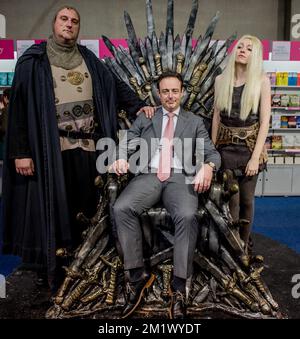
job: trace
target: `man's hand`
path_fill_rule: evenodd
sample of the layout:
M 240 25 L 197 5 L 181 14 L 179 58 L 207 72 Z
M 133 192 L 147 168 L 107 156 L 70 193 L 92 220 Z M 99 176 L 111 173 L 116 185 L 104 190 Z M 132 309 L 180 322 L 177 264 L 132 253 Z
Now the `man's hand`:
M 126 160 L 122 159 L 118 159 L 120 160 L 116 160 L 109 168 L 109 172 L 113 171 L 114 172 L 119 176 L 122 174 L 126 174 L 129 168 L 129 164 Z
M 21 175 L 28 176 L 32 176 L 34 173 L 34 164 L 32 158 L 25 158 L 21 159 L 15 159 L 15 164 L 16 172 Z
M 207 164 L 204 164 L 196 175 L 193 182 L 194 184 L 194 191 L 200 193 L 204 192 L 208 190 L 211 184 L 211 182 L 213 175 L 213 171 L 212 167 Z
M 149 106 L 145 106 L 141 108 L 140 111 L 137 112 L 137 116 L 138 115 L 142 112 L 144 112 L 145 116 L 150 119 L 154 116 L 156 109 L 156 107 Z

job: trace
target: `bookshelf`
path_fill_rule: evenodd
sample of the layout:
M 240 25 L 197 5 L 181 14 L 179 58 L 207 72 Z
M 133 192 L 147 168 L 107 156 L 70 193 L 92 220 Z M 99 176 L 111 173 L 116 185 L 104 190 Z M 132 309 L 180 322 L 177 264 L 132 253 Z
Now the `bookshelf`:
M 268 157 L 269 159 L 267 167 L 267 171 L 260 173 L 256 190 L 256 196 L 299 196 L 300 194 L 300 96 L 300 85 L 272 85 L 271 87 L 271 95 L 277 95 L 276 106 L 272 99 L 270 128 L 268 135 L 269 142 Z M 269 60 L 264 62 L 264 68 L 265 72 L 295 72 L 300 73 L 300 62 L 292 61 L 273 61 Z M 292 96 L 299 96 L 299 102 L 297 105 L 297 97 Z M 272 139 L 274 137 L 274 143 L 272 149 Z M 281 101 L 281 94 L 284 100 Z M 294 99 L 290 100 L 291 96 Z
M 271 89 L 300 89 L 300 86 L 294 85 L 288 85 L 286 86 L 282 85 L 273 85 L 272 84 Z

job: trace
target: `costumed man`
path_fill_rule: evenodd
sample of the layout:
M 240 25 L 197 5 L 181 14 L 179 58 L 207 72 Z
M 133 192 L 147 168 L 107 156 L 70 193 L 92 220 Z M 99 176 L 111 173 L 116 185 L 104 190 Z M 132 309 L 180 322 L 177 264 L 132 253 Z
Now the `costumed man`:
M 173 291 L 171 313 L 173 318 L 184 318 L 186 314 L 186 280 L 191 276 L 193 259 L 199 227 L 197 219 L 198 201 L 198 194 L 208 190 L 213 176 L 213 170 L 220 167 L 220 157 L 209 137 L 202 118 L 184 110 L 180 106 L 180 102 L 183 95 L 183 82 L 180 75 L 170 71 L 162 74 L 158 80 L 158 91 L 162 106 L 150 121 L 143 113 L 135 120 L 126 137 L 120 143 L 118 151 L 118 159 L 112 164 L 111 169 L 118 175 L 128 172 L 129 164 L 126 157 L 134 152 L 137 145 L 141 145 L 141 157 L 147 153 L 148 159 L 140 159 L 141 166 L 137 168 L 136 175 L 129 183 L 117 199 L 113 208 L 118 237 L 122 249 L 124 262 L 124 269 L 129 271 L 127 302 L 123 311 L 123 317 L 127 317 L 133 313 L 141 300 L 146 287 L 150 286 L 153 281 L 153 276 L 146 272 L 143 260 L 142 230 L 139 221 L 139 216 L 146 210 L 150 208 L 161 199 L 164 205 L 170 214 L 175 227 L 174 244 L 174 267 L 172 287 Z M 147 145 L 148 154 L 143 148 L 143 143 Z M 193 160 L 197 161 L 193 167 Z
M 7 143 L 4 166 L 3 194 L 4 224 L 3 252 L 21 256 L 24 263 L 29 263 L 47 270 L 48 280 L 55 289 L 55 280 L 57 264 L 56 249 L 62 247 L 73 249 L 80 244 L 83 228 L 76 220 L 77 213 L 82 212 L 88 217 L 92 217 L 96 211 L 97 199 L 94 181 L 96 174 L 96 155 L 95 144 L 100 137 L 116 138 L 117 126 L 117 110 L 124 109 L 133 120 L 141 109 L 148 115 L 154 114 L 154 109 L 145 105 L 126 84 L 117 79 L 93 53 L 85 47 L 76 43 L 80 27 L 80 15 L 75 8 L 65 6 L 57 11 L 53 21 L 53 34 L 47 41 L 29 48 L 17 62 L 13 84 L 7 134 Z

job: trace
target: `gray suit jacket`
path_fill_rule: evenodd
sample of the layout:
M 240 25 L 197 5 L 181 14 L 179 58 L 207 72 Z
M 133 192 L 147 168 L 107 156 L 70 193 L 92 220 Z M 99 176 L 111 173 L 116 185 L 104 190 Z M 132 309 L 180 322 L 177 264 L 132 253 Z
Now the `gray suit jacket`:
M 206 129 L 202 118 L 181 108 L 179 113 L 174 136 L 174 151 L 179 159 L 182 159 L 183 168 L 186 175 L 195 175 L 203 163 L 212 162 L 215 164 L 217 169 L 220 167 L 221 159 L 210 138 Z M 121 140 L 119 145 L 117 158 L 126 159 L 129 155 L 130 170 L 138 174 L 141 172 L 147 172 L 151 160 L 160 144 L 162 129 L 163 110 L 159 107 L 152 119 L 147 119 L 143 112 L 138 116 L 125 136 Z M 138 158 L 141 164 L 137 167 L 137 170 L 133 170 L 133 165 Z M 140 150 L 136 152 L 137 146 L 140 146 Z

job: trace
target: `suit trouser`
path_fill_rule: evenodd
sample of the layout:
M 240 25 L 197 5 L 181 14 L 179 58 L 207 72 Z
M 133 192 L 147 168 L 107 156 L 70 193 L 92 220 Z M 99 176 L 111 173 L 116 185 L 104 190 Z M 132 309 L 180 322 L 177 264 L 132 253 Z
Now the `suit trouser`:
M 122 192 L 114 206 L 114 216 L 116 224 L 118 236 L 124 255 L 124 266 L 125 270 L 136 268 L 144 266 L 143 259 L 143 255 L 142 232 L 139 220 L 141 214 L 149 209 L 162 198 L 163 203 L 170 214 L 175 226 L 174 247 L 174 275 L 181 278 L 186 279 L 191 275 L 193 259 L 198 233 L 198 224 L 196 215 L 198 207 L 198 194 L 194 192 L 193 185 L 185 183 L 185 176 L 182 174 L 172 174 L 168 180 L 162 183 L 158 179 L 155 174 L 143 174 L 134 178 Z

